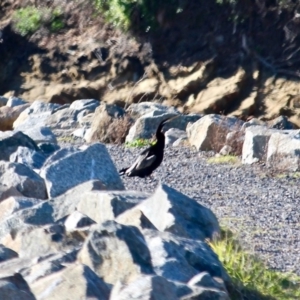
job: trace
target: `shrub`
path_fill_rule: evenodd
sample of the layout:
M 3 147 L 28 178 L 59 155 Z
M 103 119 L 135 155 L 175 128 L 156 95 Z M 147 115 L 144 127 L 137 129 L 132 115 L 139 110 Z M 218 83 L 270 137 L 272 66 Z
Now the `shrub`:
M 28 33 L 32 33 L 39 29 L 41 25 L 42 19 L 42 12 L 37 8 L 33 6 L 27 6 L 29 7 L 21 8 L 19 9 L 14 12 L 13 17 L 13 21 L 14 29 L 22 35 L 24 36 L 28 34 Z
M 125 115 L 125 116 L 118 118 L 114 118 L 108 126 L 107 132 L 106 135 L 106 142 L 118 144 L 121 144 L 125 142 L 125 139 L 129 131 L 130 127 L 132 124 L 132 120 L 129 115 Z
M 157 27 L 158 23 L 157 19 L 159 14 L 163 13 L 165 18 L 171 18 L 177 13 L 181 12 L 186 1 L 182 0 L 108 0 L 95 0 L 95 5 L 97 9 L 102 12 L 108 22 L 112 23 L 114 26 L 119 27 L 125 30 L 131 29 L 135 30 L 139 29 L 146 30 L 152 29 Z
M 63 28 L 65 24 L 62 19 L 63 14 L 61 10 L 57 8 L 54 9 L 43 7 L 38 8 L 34 6 L 26 6 L 28 7 L 21 8 L 15 11 L 12 18 L 14 30 L 19 33 L 23 36 L 36 32 L 41 26 L 48 26 L 51 31 L 57 31 Z

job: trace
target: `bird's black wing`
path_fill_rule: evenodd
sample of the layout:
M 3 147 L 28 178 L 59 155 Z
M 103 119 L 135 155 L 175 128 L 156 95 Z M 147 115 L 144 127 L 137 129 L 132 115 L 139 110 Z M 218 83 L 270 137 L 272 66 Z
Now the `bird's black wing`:
M 136 160 L 132 165 L 131 167 L 126 170 L 126 173 L 129 174 L 133 171 L 141 170 L 146 168 L 148 167 L 155 161 L 156 157 L 155 155 L 151 153 L 151 147 L 150 147 L 141 152 L 137 159 Z

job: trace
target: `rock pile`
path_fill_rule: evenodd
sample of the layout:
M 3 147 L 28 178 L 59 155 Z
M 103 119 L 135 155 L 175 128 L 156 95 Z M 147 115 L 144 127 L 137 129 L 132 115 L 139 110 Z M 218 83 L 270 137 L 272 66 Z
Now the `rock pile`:
M 13 130 L 1 132 L 0 137 L 0 268 L 0 299 L 170 299 L 229 299 L 226 288 L 229 278 L 218 258 L 205 241 L 214 237 L 221 230 L 214 214 L 194 200 L 163 184 L 151 194 L 133 191 L 126 191 L 105 145 L 100 143 L 60 146 L 59 139 L 64 138 L 77 127 L 89 129 L 93 121 L 79 123 L 95 111 L 99 104 L 94 100 L 79 100 L 68 106 L 35 102 L 30 105 L 14 100 L 15 107 L 27 106 L 12 123 Z M 184 116 L 176 125 L 181 135 L 189 120 L 196 120 L 201 116 Z M 151 122 L 149 132 L 155 131 L 155 122 Z M 154 114 L 154 119 L 163 117 Z
M 226 288 L 229 278 L 217 257 L 205 241 L 214 237 L 220 230 L 217 219 L 212 212 L 195 201 L 166 185 L 160 184 L 152 194 L 133 191 L 126 191 L 105 145 L 100 143 L 76 144 L 76 139 L 62 147 L 62 142 L 69 142 L 72 135 L 77 137 L 81 143 L 99 129 L 99 111 L 109 116 L 106 126 L 126 113 L 123 109 L 91 99 L 74 101 L 71 105 L 48 104 L 36 101 L 31 104 L 25 103 L 19 99 L 10 99 L 2 108 L 22 108 L 10 121 L 10 127 L 4 122 L 0 138 L 0 299 L 163 299 L 229 299 Z M 242 151 L 242 161 L 247 164 L 266 159 L 268 163 L 277 163 L 280 154 L 280 162 L 295 170 L 299 168 L 298 130 L 291 129 L 292 124 L 283 118 L 266 125 L 255 119 L 245 123 L 235 118 L 216 115 L 181 115 L 165 129 L 169 147 L 188 142 L 199 150 L 221 149 L 221 153 L 232 153 L 239 146 Z M 157 124 L 165 117 L 180 113 L 174 109 L 151 103 L 140 103 L 128 107 L 133 123 L 126 138 L 129 142 L 137 138 L 150 138 L 155 131 Z

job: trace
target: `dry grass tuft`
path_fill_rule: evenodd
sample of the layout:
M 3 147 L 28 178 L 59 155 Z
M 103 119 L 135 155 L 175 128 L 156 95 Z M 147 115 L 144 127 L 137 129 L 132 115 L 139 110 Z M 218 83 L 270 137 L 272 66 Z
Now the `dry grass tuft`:
M 112 119 L 112 120 L 108 127 L 106 134 L 105 142 L 109 143 L 120 144 L 124 143 L 126 137 L 133 122 L 130 116 L 129 115 L 125 115 L 122 117 L 116 118 Z
M 216 125 L 217 127 L 211 141 L 211 147 L 214 152 L 219 153 L 223 146 L 227 145 L 231 147 L 231 151 L 230 154 L 238 156 L 242 155 L 242 151 L 244 139 L 244 132 L 245 131 L 241 130 L 241 125 L 237 123 L 231 128 L 230 129 L 229 133 L 231 133 L 230 139 L 227 139 L 228 132 L 227 125 L 225 120 L 225 116 L 222 117 L 224 118 L 219 125 Z

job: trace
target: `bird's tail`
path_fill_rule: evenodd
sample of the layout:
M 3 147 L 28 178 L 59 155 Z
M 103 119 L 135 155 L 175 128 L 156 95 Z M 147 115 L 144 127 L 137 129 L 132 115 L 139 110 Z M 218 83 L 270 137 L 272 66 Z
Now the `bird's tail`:
M 128 170 L 128 168 L 124 168 L 120 170 L 119 169 L 119 174 L 120 176 L 125 175 L 126 171 Z

